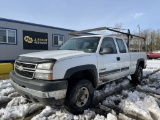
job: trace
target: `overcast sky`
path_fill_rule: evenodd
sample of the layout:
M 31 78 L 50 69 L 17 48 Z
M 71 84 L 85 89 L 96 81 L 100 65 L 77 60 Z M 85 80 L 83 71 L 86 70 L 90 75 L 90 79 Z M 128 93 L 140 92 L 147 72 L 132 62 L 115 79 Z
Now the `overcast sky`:
M 23 21 L 41 24 L 70 29 L 79 30 L 90 28 L 99 27 L 105 26 L 114 27 L 116 23 L 122 23 L 124 28 L 130 29 L 133 31 L 138 32 L 137 24 L 139 24 L 141 29 L 160 29 L 160 0 L 0 0 L 0 17 L 5 18 Z

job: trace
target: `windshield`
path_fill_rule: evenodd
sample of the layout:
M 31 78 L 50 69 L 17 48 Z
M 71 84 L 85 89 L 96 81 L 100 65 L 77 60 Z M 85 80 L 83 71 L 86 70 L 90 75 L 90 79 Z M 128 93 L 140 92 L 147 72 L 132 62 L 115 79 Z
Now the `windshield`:
M 69 40 L 62 46 L 61 46 L 60 50 L 75 50 L 87 52 L 95 52 L 97 49 L 98 44 L 100 39 L 100 37 L 82 37 L 80 38 L 73 38 Z

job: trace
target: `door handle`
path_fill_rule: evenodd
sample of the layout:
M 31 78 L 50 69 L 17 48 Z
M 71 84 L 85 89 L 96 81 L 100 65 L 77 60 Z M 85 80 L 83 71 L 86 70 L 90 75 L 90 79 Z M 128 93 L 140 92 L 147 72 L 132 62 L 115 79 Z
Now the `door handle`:
M 120 61 L 120 57 L 117 57 L 117 61 Z

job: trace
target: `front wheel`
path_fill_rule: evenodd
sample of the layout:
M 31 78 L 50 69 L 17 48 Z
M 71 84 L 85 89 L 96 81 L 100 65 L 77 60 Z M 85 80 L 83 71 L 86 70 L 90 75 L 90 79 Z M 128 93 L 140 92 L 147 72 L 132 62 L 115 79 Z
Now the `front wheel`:
M 93 88 L 92 84 L 89 80 L 85 79 L 81 80 L 74 85 L 69 92 L 66 99 L 65 105 L 67 110 L 74 114 L 79 114 L 83 113 L 85 109 L 86 109 L 91 105 L 93 97 Z
M 131 74 L 132 82 L 136 84 L 138 83 L 138 84 L 142 81 L 143 73 L 141 65 L 140 67 L 139 65 L 136 71 L 132 76 Z

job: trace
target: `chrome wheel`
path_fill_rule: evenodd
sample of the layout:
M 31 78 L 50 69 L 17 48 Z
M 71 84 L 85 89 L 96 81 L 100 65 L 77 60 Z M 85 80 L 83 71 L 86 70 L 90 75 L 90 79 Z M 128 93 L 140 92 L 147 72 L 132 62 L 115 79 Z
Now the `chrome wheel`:
M 81 87 L 83 88 L 79 89 L 76 95 L 76 104 L 78 107 L 82 107 L 87 103 L 89 96 L 89 92 L 87 88 L 85 87 Z

